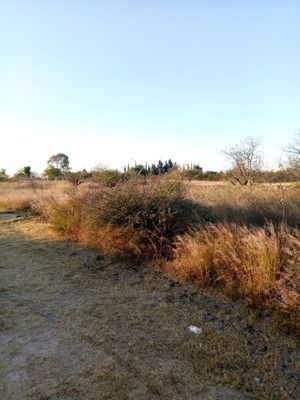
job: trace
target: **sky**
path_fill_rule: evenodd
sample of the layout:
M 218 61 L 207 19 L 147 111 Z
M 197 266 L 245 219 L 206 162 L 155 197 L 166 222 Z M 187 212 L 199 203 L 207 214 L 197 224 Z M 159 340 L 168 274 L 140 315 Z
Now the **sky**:
M 221 153 L 222 148 L 234 145 L 250 135 L 261 139 L 266 166 L 274 169 L 280 160 L 283 148 L 300 130 L 300 0 L 254 0 L 250 1 L 230 0 L 51 0 L 0 0 L 0 167 L 12 174 L 25 165 L 30 165 L 34 171 L 42 172 L 50 155 L 62 152 L 69 155 L 72 170 L 89 169 L 99 164 L 121 169 L 124 165 L 170 158 L 181 163 L 192 162 L 198 163 L 206 170 L 220 170 L 229 166 Z

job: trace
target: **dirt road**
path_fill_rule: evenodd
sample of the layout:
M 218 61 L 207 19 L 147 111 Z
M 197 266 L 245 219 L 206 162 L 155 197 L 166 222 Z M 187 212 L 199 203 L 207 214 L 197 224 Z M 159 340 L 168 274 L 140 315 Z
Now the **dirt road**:
M 56 240 L 45 225 L 36 221 L 17 219 L 12 215 L 3 215 L 0 224 L 0 397 L 4 400 L 43 399 L 88 399 L 137 399 L 141 400 L 154 399 L 294 399 L 300 399 L 300 353 L 293 339 L 276 334 L 268 322 L 255 322 L 243 305 L 199 291 L 188 285 L 174 282 L 154 271 L 117 264 L 109 264 L 92 251 L 76 245 Z M 197 335 L 189 330 L 190 325 L 201 327 L 203 332 Z

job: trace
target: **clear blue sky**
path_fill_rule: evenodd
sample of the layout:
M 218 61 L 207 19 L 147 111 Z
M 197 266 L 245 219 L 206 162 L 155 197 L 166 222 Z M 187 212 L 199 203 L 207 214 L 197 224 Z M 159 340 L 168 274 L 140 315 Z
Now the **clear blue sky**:
M 30 164 L 34 170 L 43 171 L 48 157 L 57 152 L 64 152 L 69 155 L 73 169 L 93 166 L 98 163 L 108 164 L 112 167 L 121 167 L 128 162 L 140 162 L 169 158 L 182 162 L 186 160 L 198 162 L 206 169 L 220 169 L 227 165 L 219 151 L 225 146 L 235 144 L 249 135 L 261 137 L 268 166 L 276 165 L 282 148 L 300 129 L 300 0 L 255 0 L 251 1 L 231 0 L 182 1 L 172 0 L 84 0 L 58 0 L 32 1 L 0 0 L 0 168 L 6 168 L 11 174 L 20 167 Z

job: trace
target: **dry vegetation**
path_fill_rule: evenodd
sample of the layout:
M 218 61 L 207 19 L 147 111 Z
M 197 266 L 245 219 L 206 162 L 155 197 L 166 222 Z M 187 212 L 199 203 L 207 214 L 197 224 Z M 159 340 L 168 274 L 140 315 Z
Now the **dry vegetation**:
M 47 218 L 55 230 L 64 236 L 97 249 L 102 254 L 112 258 L 151 262 L 162 267 L 170 275 L 191 281 L 202 287 L 217 288 L 233 298 L 241 298 L 258 309 L 272 313 L 279 325 L 300 336 L 300 189 L 298 185 L 260 185 L 252 187 L 236 187 L 224 184 L 206 185 L 198 183 L 182 184 L 171 179 L 138 177 L 111 187 L 85 184 L 76 188 L 66 187 L 64 183 L 37 191 L 22 195 L 27 189 L 18 188 L 5 195 L 2 185 L 0 203 L 10 209 L 17 209 L 18 199 L 26 198 L 36 212 Z
M 290 226 L 300 227 L 300 187 L 299 183 L 283 184 L 260 184 L 249 187 L 234 186 L 224 182 L 220 183 L 210 184 L 199 182 L 193 182 L 186 186 L 188 198 L 211 208 L 214 220 L 222 222 L 234 222 L 239 224 L 243 224 L 261 226 L 269 222 L 276 224 L 285 223 Z
M 267 320 L 258 321 L 241 302 L 232 301 L 222 296 L 195 289 L 194 285 L 172 280 L 151 268 L 123 263 L 109 263 L 95 251 L 71 242 L 59 240 L 46 224 L 35 219 L 0 214 L 0 394 L 1 400 L 23 399 L 34 400 L 59 399 L 96 400 L 209 400 L 213 399 L 298 400 L 300 395 L 299 368 L 299 347 L 294 339 L 274 331 Z M 197 336 L 188 329 L 191 324 L 203 328 L 203 333 Z
M 46 209 L 51 201 L 62 201 L 66 196 L 71 186 L 68 182 L 64 181 L 56 181 L 58 182 L 41 180 L 27 180 L 21 179 L 20 181 L 10 182 L 0 182 L 0 209 L 8 211 L 14 211 L 18 212 L 27 211 L 34 213 L 39 213 L 41 210 Z
M 220 289 L 229 296 L 235 298 L 242 298 L 259 309 L 263 308 L 272 312 L 277 318 L 277 322 L 299 335 L 300 331 L 300 311 L 299 307 L 300 301 L 299 293 L 300 285 L 300 237 L 298 232 L 289 229 L 285 226 L 280 226 L 276 231 L 273 225 L 269 225 L 264 228 L 252 227 L 234 224 L 217 224 L 203 227 L 178 238 L 175 244 L 174 256 L 171 262 L 165 263 L 165 268 L 174 276 L 195 282 L 202 287 L 211 287 Z

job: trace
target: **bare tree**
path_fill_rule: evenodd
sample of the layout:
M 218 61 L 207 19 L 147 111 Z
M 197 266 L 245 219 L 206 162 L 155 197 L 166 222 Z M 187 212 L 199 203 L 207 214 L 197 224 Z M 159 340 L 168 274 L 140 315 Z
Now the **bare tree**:
M 298 133 L 295 138 L 293 143 L 290 143 L 284 150 L 288 157 L 290 167 L 300 170 L 300 133 Z
M 260 140 L 250 136 L 237 145 L 229 148 L 224 149 L 222 152 L 226 157 L 232 164 L 232 175 L 233 183 L 238 184 L 244 186 L 253 184 L 257 178 L 260 172 L 262 165 L 262 159 L 261 154 L 259 149 L 260 145 Z

